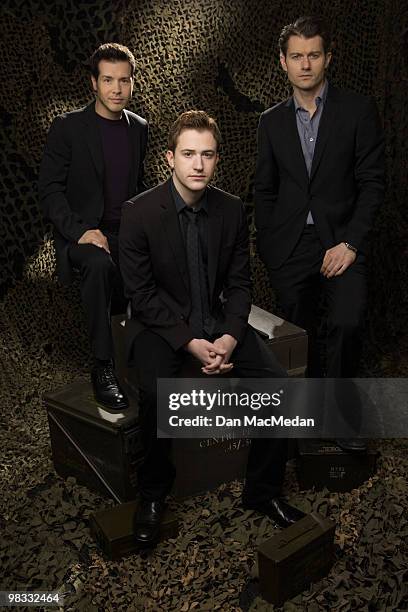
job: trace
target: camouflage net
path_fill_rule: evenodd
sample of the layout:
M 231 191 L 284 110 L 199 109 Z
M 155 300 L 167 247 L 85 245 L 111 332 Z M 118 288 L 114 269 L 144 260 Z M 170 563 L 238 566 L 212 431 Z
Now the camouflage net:
M 204 108 L 218 118 L 224 137 L 223 155 L 215 181 L 217 185 L 242 197 L 252 220 L 252 188 L 256 149 L 256 129 L 259 112 L 284 98 L 289 92 L 283 71 L 279 69 L 276 42 L 281 27 L 300 13 L 321 12 L 319 1 L 286 5 L 283 1 L 203 0 L 148 0 L 90 3 L 70 0 L 53 2 L 4 0 L 0 21 L 3 35 L 4 82 L 13 79 L 13 97 L 5 86 L 0 93 L 2 126 L 0 151 L 3 173 L 1 188 L 3 192 L 0 255 L 0 284 L 2 291 L 22 277 L 25 260 L 42 244 L 45 228 L 38 209 L 36 178 L 46 131 L 56 114 L 85 105 L 91 97 L 86 65 L 87 59 L 98 44 L 107 40 L 120 40 L 134 51 L 137 62 L 135 95 L 130 107 L 147 118 L 151 127 L 148 158 L 146 164 L 147 178 L 152 186 L 168 176 L 164 155 L 168 127 L 180 111 L 191 108 Z M 401 312 L 408 302 L 406 269 L 399 263 L 406 252 L 407 223 L 405 206 L 407 117 L 401 110 L 404 104 L 401 69 L 407 16 L 402 2 L 380 0 L 334 1 L 323 9 L 334 30 L 335 54 L 329 77 L 335 84 L 376 96 L 387 132 L 389 189 L 386 204 L 379 214 L 374 233 L 375 247 L 371 261 L 372 298 L 368 346 L 400 336 L 403 329 Z M 254 302 L 270 308 L 274 300 L 262 266 L 254 253 Z
M 66 1 L 4 0 L 0 10 L 2 65 L 0 155 L 2 170 L 0 181 L 1 222 L 0 229 L 1 344 L 0 349 L 2 476 L 2 526 L 7 530 L 1 553 L 5 588 L 48 588 L 71 584 L 73 610 L 111 610 L 116 600 L 118 609 L 152 610 L 237 609 L 248 571 L 253 567 L 256 538 L 268 537 L 266 523 L 256 524 L 237 509 L 238 489 L 226 488 L 177 509 L 188 516 L 180 543 L 163 544 L 157 554 L 149 559 L 134 557 L 123 563 L 106 563 L 91 545 L 85 522 L 90 512 L 105 502 L 72 483 L 63 483 L 52 474 L 47 425 L 40 399 L 44 391 L 88 375 L 90 356 L 77 285 L 65 290 L 56 283 L 54 253 L 38 207 L 36 179 L 46 132 L 55 115 L 85 105 L 90 98 L 86 60 L 98 44 L 113 39 L 131 47 L 137 59 L 136 92 L 130 108 L 148 119 L 151 129 L 146 171 L 151 186 L 169 176 L 164 157 L 167 128 L 181 110 L 203 108 L 217 117 L 224 137 L 223 152 L 215 184 L 242 197 L 252 220 L 252 188 L 256 149 L 256 129 L 259 113 L 289 94 L 286 80 L 278 65 L 276 42 L 280 28 L 301 13 L 323 12 L 333 25 L 336 47 L 330 78 L 334 84 L 376 96 L 386 129 L 388 193 L 374 229 L 370 272 L 371 298 L 366 348 L 366 369 L 372 375 L 407 376 L 408 347 L 405 332 L 408 297 L 406 184 L 408 167 L 406 93 L 401 85 L 407 81 L 406 42 L 408 15 L 403 0 L 335 0 L 331 3 L 258 0 L 200 0 Z M 293 610 L 402 609 L 404 562 L 399 534 L 406 533 L 406 446 L 402 443 L 384 444 L 379 476 L 349 495 L 300 494 L 298 502 L 315 507 L 324 502 L 340 523 L 337 536 L 341 552 L 332 574 L 293 604 Z M 254 302 L 269 309 L 274 304 L 266 273 L 253 248 Z M 233 531 L 220 541 L 221 517 L 211 523 L 208 512 L 232 521 Z M 374 506 L 377 512 L 367 532 L 366 515 Z M 297 493 L 292 477 L 286 491 Z M 202 535 L 197 525 L 204 525 L 207 541 Z M 255 601 L 252 609 L 266 609 Z

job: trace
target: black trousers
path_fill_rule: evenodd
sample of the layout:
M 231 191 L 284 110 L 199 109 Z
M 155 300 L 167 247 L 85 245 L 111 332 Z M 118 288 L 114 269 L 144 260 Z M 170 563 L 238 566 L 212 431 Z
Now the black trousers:
M 108 240 L 110 254 L 103 249 L 90 244 L 71 244 L 69 251 L 69 255 L 72 265 L 79 270 L 82 303 L 85 310 L 92 351 L 96 359 L 104 360 L 113 359 L 113 344 L 111 332 L 111 313 L 125 312 L 127 303 L 123 291 L 123 283 L 119 269 L 118 244 L 118 235 L 101 228 Z
M 157 396 L 156 386 L 158 378 L 164 377 L 168 378 L 177 377 L 183 363 L 191 357 L 183 348 L 175 352 L 166 341 L 156 334 L 148 330 L 143 330 L 135 339 L 130 364 L 136 368 L 140 394 L 140 419 L 145 455 L 144 460 L 138 471 L 141 494 L 143 498 L 150 501 L 164 499 L 171 489 L 175 475 L 175 469 L 170 460 L 171 439 L 157 439 L 156 433 L 157 425 L 157 416 L 156 412 Z M 283 482 L 287 455 L 287 439 L 255 439 L 251 443 L 246 473 L 246 482 L 243 494 L 243 502 L 257 504 L 267 500 L 280 494 Z M 274 356 L 252 328 L 248 326 L 244 339 L 234 350 L 231 359 L 234 364 L 233 375 L 238 377 L 267 378 L 283 378 L 287 376 L 286 372 L 277 362 Z
M 365 257 L 359 253 L 354 263 L 340 276 L 327 279 L 323 277 L 320 271 L 325 251 L 318 237 L 314 225 L 306 227 L 293 253 L 279 270 L 269 270 L 272 286 L 276 291 L 279 304 L 284 318 L 305 329 L 309 338 L 308 377 L 321 377 L 325 374 L 332 378 L 352 377 L 356 376 L 361 353 L 363 325 L 367 299 L 367 281 Z M 326 372 L 323 371 L 318 343 L 319 305 L 322 290 L 327 302 L 327 324 L 326 353 L 327 357 Z

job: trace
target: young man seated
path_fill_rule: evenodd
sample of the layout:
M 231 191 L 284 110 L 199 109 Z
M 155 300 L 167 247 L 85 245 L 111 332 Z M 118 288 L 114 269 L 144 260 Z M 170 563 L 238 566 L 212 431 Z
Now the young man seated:
M 123 312 L 126 307 L 118 258 L 118 237 L 122 204 L 128 198 L 144 189 L 143 176 L 143 163 L 147 147 L 148 125 L 143 118 L 125 108 L 131 101 L 136 64 L 134 56 L 128 48 L 116 43 L 106 43 L 99 46 L 90 59 L 91 81 L 95 99 L 83 108 L 55 117 L 48 134 L 39 173 L 39 199 L 46 218 L 52 222 L 56 256 L 58 277 L 61 283 L 69 285 L 75 277 L 75 271 L 79 274 L 82 304 L 87 318 L 89 336 L 94 363 L 91 376 L 95 399 L 108 409 L 121 411 L 128 407 L 127 398 L 115 374 L 113 358 L 114 354 L 111 326 L 111 311 Z
M 192 356 L 201 363 L 202 376 L 221 374 L 255 378 L 285 377 L 286 373 L 248 323 L 251 302 L 248 230 L 244 208 L 240 199 L 209 185 L 218 162 L 221 137 L 216 122 L 203 111 L 188 111 L 179 116 L 170 130 L 167 157 L 173 175 L 166 182 L 130 200 L 123 208 L 120 236 L 120 263 L 127 297 L 131 300 L 132 317 L 127 324 L 131 349 L 130 364 L 136 367 L 140 383 L 140 421 L 146 456 L 138 472 L 142 500 L 135 516 L 135 537 L 141 547 L 156 544 L 166 496 L 172 488 L 175 471 L 170 459 L 171 439 L 156 439 L 156 379 L 176 377 L 184 361 Z M 264 513 L 283 526 L 288 526 L 303 516 L 301 512 L 290 506 L 280 498 L 287 456 L 287 441 L 283 439 L 254 439 L 249 454 L 243 498 L 244 507 Z

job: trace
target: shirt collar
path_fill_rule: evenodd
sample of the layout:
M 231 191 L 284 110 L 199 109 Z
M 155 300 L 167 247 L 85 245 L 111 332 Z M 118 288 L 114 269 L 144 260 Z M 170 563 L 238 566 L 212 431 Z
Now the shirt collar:
M 328 82 L 326 78 L 318 94 L 315 99 L 316 105 L 317 107 L 321 104 L 326 102 L 328 89 Z M 293 96 L 294 104 L 296 113 L 299 109 L 300 109 L 304 110 L 302 106 L 300 105 L 295 96 L 294 94 Z
M 180 194 L 175 187 L 173 179 L 171 179 L 171 189 L 176 208 L 177 213 L 180 214 L 184 209 L 192 207 L 187 205 Z M 208 205 L 207 188 L 206 188 L 203 195 L 194 208 L 196 210 L 204 210 L 208 215 Z

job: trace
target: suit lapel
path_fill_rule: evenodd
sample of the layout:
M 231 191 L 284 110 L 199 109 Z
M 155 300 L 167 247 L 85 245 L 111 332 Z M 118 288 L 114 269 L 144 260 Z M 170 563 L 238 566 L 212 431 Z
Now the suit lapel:
M 85 134 L 86 141 L 91 154 L 91 156 L 97 172 L 101 179 L 103 178 L 104 170 L 104 164 L 101 137 L 98 128 L 96 114 L 94 108 L 94 102 L 87 106 L 84 112 Z
M 161 196 L 161 200 L 160 204 L 161 208 L 160 214 L 161 222 L 167 237 L 170 248 L 173 254 L 178 269 L 188 294 L 189 292 L 189 281 L 186 257 L 184 243 L 180 228 L 178 216 L 171 192 L 170 179 L 163 185 Z
M 333 131 L 333 127 L 336 119 L 336 109 L 335 92 L 332 87 L 329 86 L 328 94 L 324 106 L 320 121 L 311 170 L 310 181 L 312 181 L 322 159 L 323 153 L 330 135 Z
M 286 110 L 283 128 L 283 134 L 282 139 L 286 140 L 290 149 L 291 165 L 295 179 L 303 185 L 304 183 L 309 181 L 308 173 L 299 136 L 297 126 L 294 102 L 292 97 L 285 103 Z
M 124 110 L 123 115 L 127 124 L 129 137 L 130 149 L 130 165 L 129 182 L 128 191 L 129 197 L 137 193 L 137 185 L 138 165 L 137 160 L 138 156 L 138 152 L 136 146 L 137 140 L 136 128 L 132 126 L 131 122 L 129 120 L 126 110 Z
M 221 208 L 217 200 L 215 191 L 209 187 L 208 190 L 208 265 L 209 297 L 211 302 L 215 286 L 219 259 L 219 254 L 222 240 L 223 224 L 223 217 Z

